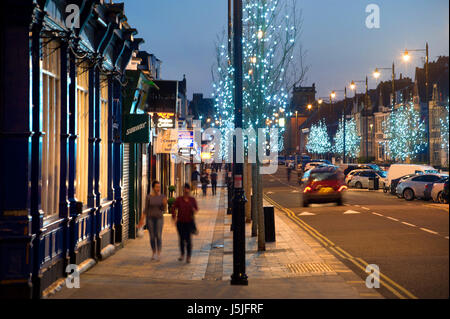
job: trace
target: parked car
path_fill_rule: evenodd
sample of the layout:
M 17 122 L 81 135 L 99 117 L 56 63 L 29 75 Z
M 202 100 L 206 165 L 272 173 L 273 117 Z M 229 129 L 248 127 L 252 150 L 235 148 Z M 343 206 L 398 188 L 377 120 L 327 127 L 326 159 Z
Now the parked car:
M 305 166 L 304 170 L 306 171 L 307 170 L 311 170 L 309 169 L 315 168 L 320 166 L 329 165 L 329 163 L 327 163 L 320 161 L 311 161 L 313 162 L 308 162 Z
M 393 180 L 409 174 L 437 174 L 440 172 L 431 166 L 424 165 L 408 164 L 392 164 L 389 169 L 386 178 L 384 182 L 385 183 L 384 187 L 389 189 L 392 181 Z
M 351 179 L 353 176 L 354 175 L 360 171 L 363 171 L 359 169 L 355 169 L 357 170 L 353 170 L 348 173 L 345 177 L 345 182 L 348 186 L 348 183 Z
M 290 164 L 295 162 L 295 156 L 291 155 L 287 156 L 286 155 L 285 166 L 289 166 Z
M 352 171 L 353 171 L 356 169 L 374 169 L 368 164 L 357 164 L 349 163 L 345 163 L 343 164 L 339 164 L 339 168 L 343 171 L 346 176 Z
M 341 171 L 336 166 L 325 166 L 323 167 L 315 168 L 310 171 L 308 179 L 304 184 L 302 197 L 303 201 L 303 206 L 306 207 L 312 203 L 322 203 L 335 202 L 339 205 L 343 205 L 343 192 L 348 188 L 344 183 L 344 177 Z
M 434 183 L 443 178 L 446 175 L 436 174 L 420 174 L 417 176 L 411 177 L 397 185 L 396 191 L 397 197 L 404 198 L 408 201 L 412 201 L 416 198 L 426 198 L 425 191 L 427 184 Z
M 310 174 L 312 170 L 308 170 L 303 173 L 300 171 L 298 171 L 298 181 L 299 185 L 306 183 L 309 178 Z
M 369 188 L 369 179 L 372 178 L 377 178 L 380 180 L 384 178 L 380 173 L 379 171 L 376 171 L 372 169 L 363 169 L 361 170 L 357 170 L 351 177 L 348 181 L 347 184 L 349 187 L 353 187 L 361 189 L 362 188 Z
M 431 197 L 434 202 L 436 202 L 444 204 L 448 204 L 449 202 L 448 191 L 449 183 L 449 179 L 448 177 L 444 177 L 433 184 L 431 191 Z M 447 194 L 445 191 L 445 186 L 447 189 Z
M 414 176 L 419 175 L 414 173 L 415 174 L 409 174 L 396 179 L 391 180 L 390 189 L 391 194 L 395 195 L 396 193 L 396 189 L 399 183 L 400 183 Z M 387 188 L 384 189 L 387 190 Z

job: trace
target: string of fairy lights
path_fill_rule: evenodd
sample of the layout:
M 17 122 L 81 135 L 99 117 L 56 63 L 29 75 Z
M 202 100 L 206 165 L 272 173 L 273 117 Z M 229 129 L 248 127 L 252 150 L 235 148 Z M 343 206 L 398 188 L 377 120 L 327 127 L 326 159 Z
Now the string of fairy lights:
M 278 128 L 279 132 L 278 145 L 271 145 L 271 149 L 275 151 L 283 149 L 283 136 L 286 120 L 293 114 L 286 114 L 289 101 L 288 87 L 290 78 L 287 72 L 293 60 L 298 30 L 295 19 L 286 14 L 287 10 L 286 2 L 275 0 L 244 0 L 243 15 L 243 70 L 244 74 L 243 83 L 243 123 L 244 129 L 253 128 L 256 132 L 260 128 L 264 128 L 266 143 L 269 138 L 269 129 Z M 213 86 L 216 112 L 216 121 L 220 116 L 220 129 L 223 136 L 227 136 L 234 128 L 234 108 L 233 97 L 234 85 L 233 81 L 234 69 L 227 64 L 229 58 L 226 46 L 222 44 L 218 49 L 216 78 Z M 222 156 L 227 156 L 229 147 L 221 145 Z M 223 139 L 224 144 L 231 143 L 231 139 Z M 245 144 L 257 142 L 253 138 Z

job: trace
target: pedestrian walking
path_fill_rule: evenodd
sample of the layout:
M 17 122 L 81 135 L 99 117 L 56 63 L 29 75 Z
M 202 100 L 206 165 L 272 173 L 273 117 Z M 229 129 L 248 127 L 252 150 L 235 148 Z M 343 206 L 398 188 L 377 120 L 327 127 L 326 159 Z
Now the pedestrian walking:
M 207 187 L 209 183 L 208 174 L 204 172 L 202 176 L 201 177 L 201 181 L 200 179 L 202 186 L 203 196 L 206 196 L 207 194 Z
M 291 175 L 292 167 L 289 163 L 287 170 L 287 179 L 289 183 Z
M 191 175 L 191 182 L 193 190 L 193 194 L 196 195 L 197 195 L 198 185 L 200 173 L 198 171 L 196 167 L 195 166 L 194 170 Z
M 218 175 L 216 170 L 215 170 L 211 173 L 210 178 L 211 176 L 212 193 L 213 197 L 214 196 L 216 195 L 217 187 L 217 183 Z
M 198 208 L 197 203 L 195 198 L 190 195 L 191 189 L 190 184 L 185 184 L 183 191 L 183 196 L 178 197 L 175 202 L 173 206 L 172 216 L 175 221 L 176 219 L 176 225 L 179 237 L 180 256 L 178 259 L 179 261 L 183 261 L 186 255 L 186 263 L 190 263 L 191 259 L 192 251 L 192 234 L 196 228 L 194 222 L 194 214 L 198 213 Z
M 167 197 L 161 193 L 161 184 L 157 181 L 152 182 L 152 191 L 147 195 L 145 203 L 145 208 L 142 215 L 138 225 L 138 229 L 143 227 L 144 223 L 146 223 L 148 231 L 149 231 L 150 243 L 153 254 L 151 259 L 159 261 L 161 256 L 162 243 L 163 215 L 167 207 Z

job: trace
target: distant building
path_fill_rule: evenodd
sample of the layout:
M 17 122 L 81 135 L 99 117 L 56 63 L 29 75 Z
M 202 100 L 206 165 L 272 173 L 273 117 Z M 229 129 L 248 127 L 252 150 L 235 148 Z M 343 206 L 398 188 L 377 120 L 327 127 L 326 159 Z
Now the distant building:
M 315 83 L 314 83 L 309 87 L 298 86 L 293 88 L 291 101 L 289 109 L 291 116 L 287 124 L 285 136 L 285 150 L 286 154 L 299 154 L 306 153 L 306 143 L 304 143 L 305 138 L 303 136 L 301 132 L 301 128 L 303 124 L 312 113 L 313 111 L 308 109 L 308 104 L 315 105 L 316 93 Z
M 214 121 L 215 116 L 214 99 L 212 98 L 204 98 L 204 95 L 200 93 L 194 93 L 192 101 L 189 104 L 189 113 L 193 116 L 195 120 L 202 120 L 202 126 L 211 122 Z
M 420 109 L 422 118 L 430 128 L 430 146 L 428 150 L 431 164 L 437 167 L 448 166 L 448 149 L 443 149 L 442 144 L 440 128 L 440 120 L 444 115 L 444 106 L 449 104 L 449 56 L 441 56 L 435 61 L 429 63 L 429 82 L 428 95 L 426 94 L 425 75 L 425 68 L 416 68 L 413 100 L 416 107 Z M 428 119 L 427 101 L 428 99 L 430 115 Z

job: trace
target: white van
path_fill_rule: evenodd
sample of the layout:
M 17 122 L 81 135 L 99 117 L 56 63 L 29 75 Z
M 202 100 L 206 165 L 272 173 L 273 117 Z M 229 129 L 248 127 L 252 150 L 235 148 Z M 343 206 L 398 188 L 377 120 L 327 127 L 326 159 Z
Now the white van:
M 407 164 L 392 164 L 389 169 L 386 178 L 384 182 L 385 184 L 385 188 L 390 188 L 391 181 L 393 180 L 409 174 L 437 174 L 440 172 L 433 167 L 425 165 Z

